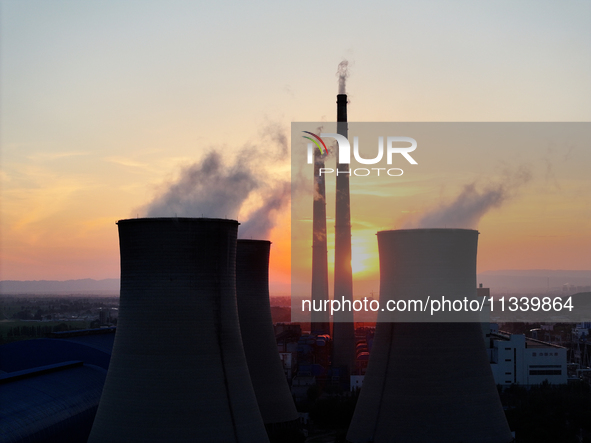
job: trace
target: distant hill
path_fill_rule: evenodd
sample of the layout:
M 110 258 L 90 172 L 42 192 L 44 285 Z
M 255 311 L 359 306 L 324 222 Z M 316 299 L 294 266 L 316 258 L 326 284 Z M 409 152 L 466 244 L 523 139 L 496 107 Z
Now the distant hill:
M 61 281 L 49 280 L 18 281 L 12 280 L 6 280 L 0 281 L 0 294 L 8 295 L 19 294 L 91 294 L 119 294 L 120 286 L 120 279 L 107 279 L 98 280 L 90 279 L 81 279 Z M 270 282 L 270 290 L 272 296 L 281 296 L 290 297 L 292 287 L 288 284 Z
M 478 283 L 482 283 L 484 287 L 489 287 L 494 292 L 545 292 L 549 290 L 552 292 L 561 292 L 563 284 L 572 285 L 578 288 L 570 292 L 581 292 L 588 291 L 587 286 L 591 285 L 591 270 L 535 270 L 508 270 L 486 271 L 478 274 Z
M 498 270 L 496 271 L 486 271 L 478 274 L 476 281 L 491 289 L 492 293 L 507 292 L 547 292 L 548 288 L 552 292 L 561 292 L 563 285 L 568 284 L 576 287 L 572 292 L 587 292 L 591 282 L 591 270 Z M 30 281 L 16 281 L 8 280 L 0 281 L 0 294 L 8 295 L 17 294 L 118 294 L 120 287 L 120 279 L 113 278 L 100 280 L 84 279 L 61 281 L 46 280 Z M 369 281 L 357 280 L 354 283 L 358 294 L 364 294 L 369 295 L 372 291 L 377 298 L 379 291 L 379 276 L 377 279 Z M 271 297 L 290 297 L 292 287 L 288 284 L 270 282 Z M 309 286 L 305 285 L 301 287 L 302 294 L 309 293 Z
M 52 280 L 18 281 L 8 280 L 0 281 L 0 294 L 5 295 L 28 294 L 34 295 L 45 294 L 119 294 L 120 286 L 120 279 L 105 279 L 101 280 L 87 279 L 79 279 L 77 280 L 56 281 Z

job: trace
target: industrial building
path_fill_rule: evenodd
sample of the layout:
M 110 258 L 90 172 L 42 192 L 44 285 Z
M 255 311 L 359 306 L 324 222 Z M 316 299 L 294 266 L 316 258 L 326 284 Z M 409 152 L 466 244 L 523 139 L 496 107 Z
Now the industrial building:
M 269 305 L 268 270 L 270 242 L 249 240 L 236 241 L 237 222 L 228 220 L 188 219 L 125 219 L 119 222 L 122 266 L 121 316 L 115 345 L 115 328 L 54 333 L 52 338 L 22 341 L 0 346 L 0 400 L 4 406 L 0 418 L 4 424 L 0 442 L 87 442 L 100 399 L 104 408 L 97 415 L 90 441 L 184 441 L 267 441 L 265 428 L 301 437 L 297 413 L 277 349 Z M 112 352 L 114 356 L 109 381 L 105 384 Z M 245 358 L 243 343 L 248 352 Z
M 490 364 L 496 384 L 506 386 L 513 384 L 526 385 L 534 385 L 546 382 L 553 384 L 567 384 L 567 348 L 527 337 L 521 334 L 512 334 L 498 330 L 494 325 L 487 339 L 488 346 L 487 350 L 491 364 Z
M 36 339 L 14 342 L 0 346 L 0 424 L 0 443 L 34 442 L 38 443 L 51 442 L 80 443 L 88 439 L 107 373 L 115 332 L 113 327 L 97 330 L 70 331 L 51 334 L 51 338 Z
M 93 421 L 107 371 L 99 367 L 85 364 L 81 361 L 68 361 L 59 364 L 49 365 L 0 375 L 0 401 L 2 405 L 0 414 L 1 426 L 0 439 L 1 443 L 32 442 L 67 442 L 78 443 L 86 439 Z
M 302 335 L 301 327 L 299 324 L 285 323 L 276 323 L 274 327 L 275 338 L 284 373 L 290 385 L 293 378 L 297 371 L 298 359 L 298 343 L 299 339 Z

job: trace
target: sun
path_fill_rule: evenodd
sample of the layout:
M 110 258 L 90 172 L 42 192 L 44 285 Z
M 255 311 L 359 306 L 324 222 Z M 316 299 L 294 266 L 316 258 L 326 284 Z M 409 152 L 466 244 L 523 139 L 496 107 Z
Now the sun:
M 378 272 L 379 261 L 378 256 L 377 243 L 375 237 L 375 232 L 371 232 L 369 235 L 364 232 L 357 233 L 357 232 L 352 235 L 352 257 L 351 261 L 352 271 L 353 275 L 368 274 L 372 274 Z

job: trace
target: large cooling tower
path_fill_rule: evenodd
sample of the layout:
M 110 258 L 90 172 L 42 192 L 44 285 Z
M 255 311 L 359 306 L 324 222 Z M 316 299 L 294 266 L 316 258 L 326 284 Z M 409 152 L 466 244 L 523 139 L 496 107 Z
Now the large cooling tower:
M 355 443 L 365 442 L 486 443 L 510 443 L 512 437 L 498 396 L 477 317 L 473 323 L 379 323 L 376 328 L 375 340 L 363 385 L 346 440 Z M 389 300 L 422 300 L 445 297 L 451 300 L 476 297 L 476 271 L 477 231 L 460 229 L 415 229 L 378 232 L 380 263 L 380 303 L 382 307 Z
M 238 239 L 236 266 L 237 304 L 244 350 L 254 390 L 263 421 L 271 433 L 276 429 L 291 423 L 297 431 L 298 413 L 295 407 L 278 352 L 272 321 L 269 297 L 268 272 L 270 247 L 270 241 Z
M 120 315 L 110 365 L 95 421 L 89 439 L 89 443 L 130 442 L 268 442 L 250 379 L 241 340 L 236 302 L 235 265 L 238 222 L 231 220 L 179 218 L 124 219 L 118 222 L 121 259 Z
M 349 175 L 345 173 L 336 175 L 335 233 L 334 289 L 334 299 L 339 301 L 343 299 L 352 302 L 353 297 L 352 293 L 351 234 Z M 332 363 L 334 367 L 345 367 L 350 371 L 355 365 L 355 343 L 354 320 L 352 312 L 339 311 L 335 313 L 333 327 L 333 356 Z M 337 132 L 341 135 L 348 137 L 347 115 L 347 94 L 337 94 Z M 337 170 L 342 171 L 350 171 L 350 165 L 338 163 L 339 156 L 338 149 L 336 154 L 337 162 Z

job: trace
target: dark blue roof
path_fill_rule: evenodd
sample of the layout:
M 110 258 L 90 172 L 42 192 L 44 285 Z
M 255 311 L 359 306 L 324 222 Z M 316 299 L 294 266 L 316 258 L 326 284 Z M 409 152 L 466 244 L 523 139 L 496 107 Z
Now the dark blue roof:
M 50 338 L 44 339 L 36 339 L 14 342 L 0 346 L 0 371 L 11 372 L 73 360 L 79 360 L 85 363 L 95 365 L 108 370 L 115 334 L 111 334 L 86 335 L 57 339 Z
M 14 342 L 0 346 L 0 370 L 6 372 L 0 376 L 0 443 L 53 442 L 86 442 L 97 410 L 111 355 L 115 335 L 113 330 L 99 331 L 70 331 L 66 334 L 52 334 L 54 338 L 36 339 Z
M 106 376 L 106 370 L 96 366 L 83 364 L 79 362 L 67 362 L 63 364 L 47 366 L 31 370 L 2 375 L 0 393 L 0 442 L 5 443 L 45 442 L 54 441 L 66 442 L 85 441 L 88 437 L 96 411 Z

